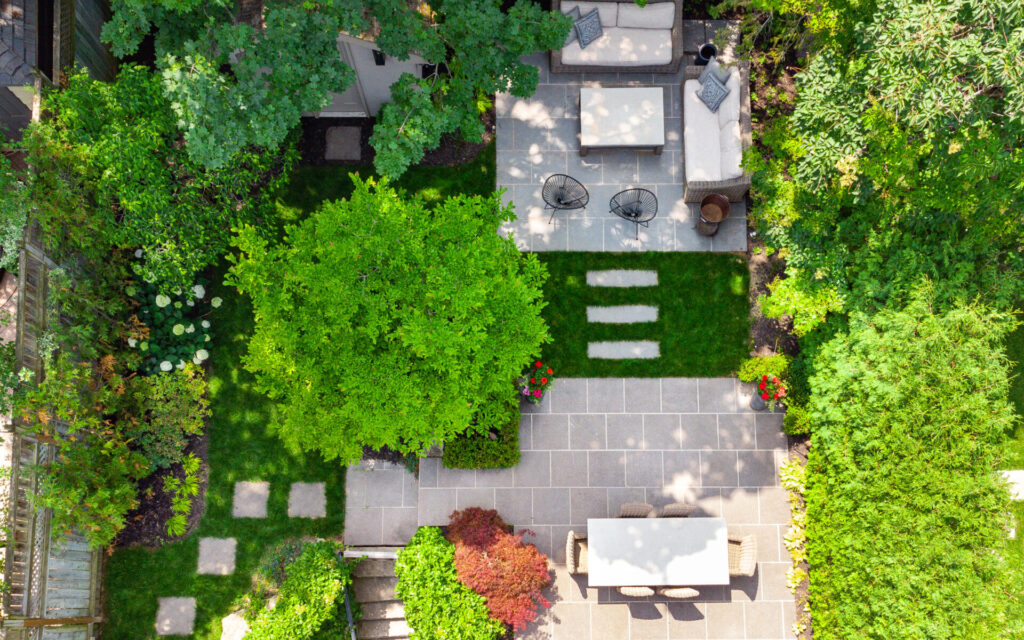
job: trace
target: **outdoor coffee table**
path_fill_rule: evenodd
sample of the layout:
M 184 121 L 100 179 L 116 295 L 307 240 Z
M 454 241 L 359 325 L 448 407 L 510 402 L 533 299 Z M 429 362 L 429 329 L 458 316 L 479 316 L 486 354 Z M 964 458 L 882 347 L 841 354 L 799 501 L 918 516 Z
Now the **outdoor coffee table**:
M 588 519 L 588 586 L 675 586 L 724 585 L 729 583 L 727 527 L 724 518 L 689 517 L 685 518 L 618 518 Z
M 627 87 L 623 88 L 580 88 L 580 156 L 586 156 L 591 149 L 604 148 L 625 148 L 652 149 L 656 155 L 660 155 L 665 144 L 664 125 L 664 89 L 660 87 Z

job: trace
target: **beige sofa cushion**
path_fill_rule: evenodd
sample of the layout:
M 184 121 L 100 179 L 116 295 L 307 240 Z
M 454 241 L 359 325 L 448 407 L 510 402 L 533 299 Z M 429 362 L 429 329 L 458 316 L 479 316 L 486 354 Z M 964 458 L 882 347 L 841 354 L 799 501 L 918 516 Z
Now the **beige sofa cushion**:
M 656 3 L 652 2 L 642 8 L 633 3 L 620 3 L 619 6 L 616 26 L 655 29 L 672 29 L 676 4 L 671 2 Z
M 605 34 L 582 50 L 576 41 L 562 49 L 562 63 L 572 65 L 619 66 L 642 66 L 668 64 L 672 59 L 672 46 L 671 29 L 650 29 L 614 27 L 603 30 Z
M 686 181 L 721 181 L 739 177 L 744 173 L 740 166 L 742 159 L 742 131 L 739 121 L 740 97 L 740 78 L 737 70 L 731 70 L 729 79 L 725 86 L 731 91 L 719 108 L 715 114 L 696 96 L 701 87 L 697 79 L 686 80 L 682 88 L 685 167 Z
M 602 28 L 606 29 L 617 25 L 618 2 L 594 2 L 571 0 L 567 0 L 561 3 L 561 12 L 566 13 L 577 7 L 580 9 L 581 15 L 585 16 L 594 9 L 598 10 Z

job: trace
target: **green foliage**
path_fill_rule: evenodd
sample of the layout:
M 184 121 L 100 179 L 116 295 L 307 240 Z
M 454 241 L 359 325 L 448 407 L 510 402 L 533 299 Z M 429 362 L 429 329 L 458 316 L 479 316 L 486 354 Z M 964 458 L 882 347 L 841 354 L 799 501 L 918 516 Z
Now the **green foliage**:
M 190 286 L 195 273 L 218 260 L 226 248 L 231 227 L 261 220 L 274 190 L 294 154 L 267 153 L 251 145 L 238 150 L 216 170 L 207 169 L 190 158 L 182 145 L 177 119 L 163 94 L 160 79 L 141 66 L 127 66 L 112 84 L 93 80 L 84 72 L 70 76 L 68 88 L 48 95 L 43 105 L 53 117 L 31 125 L 24 136 L 30 162 L 41 176 L 35 181 L 33 193 L 47 238 L 64 240 L 69 251 L 98 259 L 116 249 L 141 249 L 141 261 L 131 264 L 137 274 L 167 291 Z
M 455 196 L 427 210 L 421 203 L 400 198 L 391 187 L 356 180 L 356 189 L 348 200 L 329 203 L 299 225 L 288 228 L 286 242 L 273 247 L 251 228 L 242 229 L 236 242 L 242 252 L 227 280 L 253 298 L 256 326 L 245 362 L 260 390 L 279 403 L 281 411 L 271 428 L 294 450 L 319 450 L 326 458 L 348 463 L 361 458 L 363 445 L 413 453 L 465 431 L 479 405 L 496 394 L 505 393 L 547 336 L 541 314 L 540 288 L 547 274 L 534 255 L 519 253 L 511 239 L 498 236 L 495 228 L 512 214 L 496 198 Z
M 742 363 L 737 374 L 739 379 L 744 382 L 752 382 L 761 380 L 763 376 L 784 378 L 788 372 L 790 364 L 790 357 L 784 354 L 777 354 L 773 355 L 749 358 Z
M 339 613 L 339 604 L 343 602 L 344 592 L 351 584 L 351 566 L 338 558 L 336 543 L 324 541 L 306 545 L 298 558 L 287 567 L 285 579 L 279 589 L 277 602 L 273 609 L 262 608 L 251 625 L 251 630 L 246 637 L 250 640 L 306 640 L 316 637 L 326 623 L 336 619 Z
M 187 519 L 192 509 L 192 504 L 199 491 L 198 473 L 200 468 L 200 459 L 191 453 L 182 462 L 184 478 L 179 478 L 174 475 L 170 475 L 165 478 L 163 488 L 165 492 L 171 495 L 171 507 L 173 515 L 167 521 L 167 531 L 170 536 L 181 536 L 187 531 Z
M 506 393 L 494 396 L 480 404 L 471 422 L 471 429 L 445 442 L 443 454 L 443 465 L 448 468 L 486 469 L 491 468 L 509 468 L 515 466 L 520 460 L 519 426 L 520 418 L 519 398 L 513 389 Z
M 16 272 L 18 267 L 19 247 L 25 228 L 30 207 L 29 190 L 23 183 L 30 178 L 28 174 L 14 171 L 7 156 L 0 152 L 0 268 Z
M 794 402 L 790 401 L 786 407 L 786 412 L 784 418 L 783 428 L 785 433 L 792 436 L 805 435 L 811 432 L 812 424 L 811 419 L 813 414 L 806 405 L 800 402 Z
M 373 31 L 375 45 L 387 55 L 404 61 L 415 54 L 440 70 L 424 80 L 405 73 L 392 85 L 392 101 L 380 112 L 371 142 L 375 148 L 377 168 L 383 176 L 397 177 L 439 143 L 443 134 L 460 130 L 467 140 L 479 140 L 484 130 L 478 112 L 479 96 L 505 91 L 524 97 L 534 93 L 538 77 L 536 68 L 519 61 L 520 56 L 560 45 L 571 25 L 569 19 L 542 10 L 536 3 L 520 0 L 503 12 L 500 0 L 436 3 L 419 11 L 410 10 L 407 0 L 328 0 L 316 3 L 266 2 L 259 29 L 236 18 L 233 3 L 218 2 L 114 0 L 114 17 L 104 28 L 104 36 L 119 56 L 133 53 L 150 30 L 155 30 L 157 65 L 163 76 L 163 88 L 183 129 L 190 157 L 210 168 L 222 167 L 236 153 L 252 145 L 273 148 L 284 141 L 303 111 L 317 111 L 329 103 L 329 92 L 341 92 L 352 83 L 353 71 L 341 62 L 335 39 L 340 30 L 356 35 Z
M 202 369 L 190 363 L 180 370 L 133 378 L 127 385 L 128 395 L 127 403 L 134 415 L 121 419 L 122 428 L 137 448 L 146 456 L 153 468 L 166 468 L 181 461 L 187 437 L 202 432 L 206 420 L 209 416 L 209 404 L 206 398 L 206 380 Z
M 151 374 L 176 368 L 181 369 L 189 362 L 199 365 L 208 359 L 212 343 L 210 322 L 206 317 L 212 304 L 220 304 L 220 298 L 207 301 L 205 286 L 200 284 L 163 293 L 157 285 L 141 282 L 129 286 L 125 292 L 138 304 L 128 343 L 130 347 L 137 348 L 142 359 L 143 370 Z
M 407 546 L 398 552 L 395 570 L 398 581 L 395 594 L 404 601 L 406 618 L 416 640 L 496 640 L 504 634 L 504 626 L 490 616 L 483 597 L 475 593 L 458 580 L 454 563 L 455 549 L 442 535 L 437 527 L 424 527 L 419 529 Z
M 1007 538 L 1002 525 L 1011 500 L 994 471 L 1000 444 L 1016 420 L 1007 401 L 1007 363 L 1002 354 L 1002 340 L 1013 324 L 1009 317 L 970 305 L 937 314 L 934 292 L 927 288 L 914 293 L 906 310 L 853 315 L 850 330 L 837 335 L 818 351 L 810 407 L 815 425 L 807 472 L 807 548 L 811 566 L 811 608 L 815 637 L 823 640 L 856 638 L 958 638 L 966 640 L 1017 636 L 1021 631 L 1021 602 L 1002 561 Z
M 123 393 L 123 380 L 116 376 L 101 380 L 87 364 L 75 364 L 65 355 L 48 364 L 45 378 L 16 399 L 15 415 L 24 420 L 28 431 L 53 444 L 56 449 L 53 460 L 39 468 L 38 504 L 53 510 L 52 520 L 54 535 L 64 535 L 79 529 L 93 548 L 108 545 L 125 524 L 125 516 L 137 503 L 135 481 L 144 476 L 149 467 L 146 458 L 128 448 L 128 441 L 106 417 L 104 407 L 117 404 L 116 396 Z

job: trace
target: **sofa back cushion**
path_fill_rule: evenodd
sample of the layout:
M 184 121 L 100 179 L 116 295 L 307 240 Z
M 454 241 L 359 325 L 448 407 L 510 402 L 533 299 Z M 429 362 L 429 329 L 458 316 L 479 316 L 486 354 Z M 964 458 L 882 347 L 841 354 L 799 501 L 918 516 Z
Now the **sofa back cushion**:
M 649 3 L 646 7 L 640 7 L 633 3 L 618 3 L 617 26 L 654 29 L 671 29 L 674 21 L 675 7 L 674 2 Z
M 647 29 L 612 27 L 604 31 L 604 35 L 582 50 L 578 42 L 573 42 L 562 49 L 562 60 L 564 64 L 580 65 L 625 67 L 663 65 L 671 62 L 673 53 L 671 33 L 670 29 Z
M 600 16 L 600 20 L 602 28 L 616 27 L 619 2 L 599 2 L 587 1 L 567 0 L 561 3 L 561 10 L 563 13 L 571 11 L 574 8 L 579 8 L 581 14 L 585 16 L 593 10 L 597 9 Z

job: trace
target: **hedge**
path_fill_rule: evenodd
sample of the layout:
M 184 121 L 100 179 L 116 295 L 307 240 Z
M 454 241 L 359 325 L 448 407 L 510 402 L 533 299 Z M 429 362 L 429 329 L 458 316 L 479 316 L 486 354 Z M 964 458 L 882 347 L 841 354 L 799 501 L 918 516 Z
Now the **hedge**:
M 445 442 L 443 457 L 443 464 L 449 468 L 484 469 L 489 468 L 509 468 L 515 466 L 520 460 L 519 425 L 520 419 L 519 398 L 516 393 L 512 392 L 506 396 L 493 397 L 481 405 L 474 419 L 476 427 L 482 429 L 483 433 L 472 431 Z

